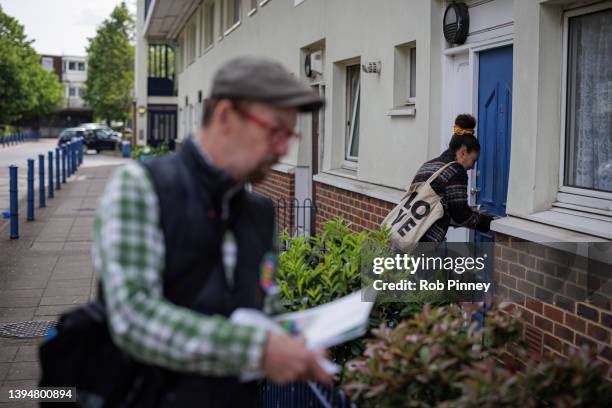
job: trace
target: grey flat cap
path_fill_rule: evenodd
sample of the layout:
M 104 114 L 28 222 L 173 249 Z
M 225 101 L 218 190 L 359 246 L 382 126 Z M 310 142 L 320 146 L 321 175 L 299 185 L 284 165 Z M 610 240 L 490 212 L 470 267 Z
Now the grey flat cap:
M 320 97 L 309 87 L 298 80 L 278 62 L 264 58 L 243 56 L 233 59 L 222 65 L 213 79 L 210 97 L 216 99 L 227 98 L 237 100 L 247 100 L 265 103 L 273 106 L 287 108 L 296 108 L 302 112 L 315 111 L 324 106 L 324 100 Z

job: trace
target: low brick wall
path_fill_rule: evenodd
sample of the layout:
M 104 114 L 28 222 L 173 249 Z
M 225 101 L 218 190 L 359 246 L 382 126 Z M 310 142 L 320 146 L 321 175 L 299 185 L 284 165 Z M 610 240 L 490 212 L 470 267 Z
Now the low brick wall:
M 317 182 L 315 187 L 317 212 L 316 219 L 316 228 L 317 232 L 321 231 L 322 225 L 324 221 L 341 217 L 350 222 L 352 230 L 357 232 L 366 229 L 377 229 L 390 210 L 394 208 L 395 204 L 374 198 L 358 193 L 345 190 Z
M 286 173 L 272 170 L 263 181 L 253 185 L 253 191 L 269 198 L 273 201 L 276 207 L 276 215 L 278 230 L 280 231 L 293 225 L 294 212 L 290 206 L 295 197 L 295 175 L 292 173 Z
M 608 366 L 608 377 L 612 380 L 612 305 L 609 299 L 598 297 L 586 299 L 588 285 L 598 285 L 597 270 L 601 270 L 597 263 L 592 261 L 588 264 L 572 254 L 539 244 L 522 240 L 498 233 L 496 237 L 495 252 L 495 277 L 497 284 L 497 293 L 501 298 L 511 300 L 521 312 L 524 328 L 523 335 L 534 358 L 546 352 L 567 356 L 571 350 L 583 345 L 594 346 L 598 349 L 598 358 Z

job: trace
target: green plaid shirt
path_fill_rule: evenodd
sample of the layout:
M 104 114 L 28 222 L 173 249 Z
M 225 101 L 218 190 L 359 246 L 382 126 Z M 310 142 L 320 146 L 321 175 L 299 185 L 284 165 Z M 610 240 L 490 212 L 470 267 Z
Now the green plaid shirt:
M 232 376 L 244 372 L 258 371 L 261 367 L 264 344 L 267 336 L 266 331 L 234 324 L 220 316 L 207 316 L 173 304 L 162 297 L 162 278 L 165 253 L 163 233 L 159 223 L 159 204 L 154 188 L 143 167 L 134 162 L 119 169 L 110 180 L 100 201 L 95 222 L 93 253 L 94 266 L 103 284 L 112 337 L 117 345 L 137 359 L 177 371 L 223 376 Z

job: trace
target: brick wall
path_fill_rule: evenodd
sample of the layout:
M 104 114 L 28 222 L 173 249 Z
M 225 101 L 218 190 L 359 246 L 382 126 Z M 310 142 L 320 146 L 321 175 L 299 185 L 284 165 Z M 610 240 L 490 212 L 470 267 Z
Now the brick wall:
M 295 177 L 293 173 L 286 173 L 272 170 L 263 181 L 253 185 L 253 191 L 269 198 L 274 202 L 276 209 L 276 217 L 279 231 L 289 227 L 293 221 L 293 210 L 291 206 L 295 197 Z
M 583 345 L 594 346 L 598 351 L 598 358 L 608 366 L 608 378 L 612 379 L 612 304 L 609 298 L 604 298 L 601 292 L 596 292 L 587 300 L 587 290 L 597 288 L 600 283 L 598 274 L 610 266 L 591 261 L 585 262 L 585 259 L 566 252 L 501 234 L 496 234 L 495 255 L 495 276 L 497 284 L 497 294 L 504 299 L 511 300 L 521 312 L 524 328 L 523 335 L 533 356 L 537 358 L 543 351 L 567 356 L 570 350 Z
M 395 204 L 354 192 L 349 191 L 320 183 L 315 183 L 316 207 L 317 207 L 316 220 L 316 228 L 317 232 L 321 231 L 321 226 L 324 221 L 337 218 L 341 216 L 347 221 L 351 222 L 351 229 L 356 232 L 366 229 L 375 229 L 379 227 L 382 221 L 391 209 L 395 207 Z

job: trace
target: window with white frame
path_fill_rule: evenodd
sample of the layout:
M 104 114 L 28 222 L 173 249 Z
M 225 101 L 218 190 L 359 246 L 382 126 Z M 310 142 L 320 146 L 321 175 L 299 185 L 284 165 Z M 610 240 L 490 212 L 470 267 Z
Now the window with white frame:
M 346 102 L 345 115 L 346 121 L 345 154 L 345 160 L 352 162 L 358 161 L 359 149 L 360 97 L 360 75 L 361 69 L 360 64 L 346 65 Z
M 182 73 L 185 65 L 184 58 L 185 60 L 185 37 L 186 36 L 182 35 L 179 39 L 179 45 L 176 52 L 177 54 L 177 69 L 178 73 Z
M 41 62 L 43 67 L 44 68 L 48 71 L 52 71 L 53 69 L 53 58 L 51 57 L 43 57 Z
M 415 42 L 403 44 L 395 47 L 394 88 L 394 106 L 399 107 L 409 105 L 414 105 L 416 102 L 416 61 L 417 55 Z
M 240 22 L 241 10 L 241 0 L 224 0 L 225 24 L 225 31 L 229 30 L 236 26 Z
M 201 36 L 202 52 L 203 52 L 212 46 L 214 42 L 214 2 L 209 2 L 204 4 L 202 8 L 201 25 Z
M 72 97 L 76 96 L 76 87 L 69 87 L 69 96 Z
M 81 71 L 85 71 L 85 62 L 79 62 L 78 65 L 78 70 Z
M 186 49 L 187 47 L 187 65 L 191 64 L 195 61 L 196 53 L 197 29 L 195 22 L 191 22 L 187 28 Z
M 561 193 L 575 194 L 581 199 L 575 203 L 589 206 L 598 206 L 597 201 L 602 200 L 608 201 L 612 199 L 612 119 L 612 1 L 598 5 L 569 12 L 565 14 L 565 70 L 564 119 L 561 168 Z M 567 194 L 560 194 L 559 198 L 561 202 Z
M 76 62 L 74 61 L 69 61 L 68 68 L 68 69 L 72 71 L 76 70 Z

